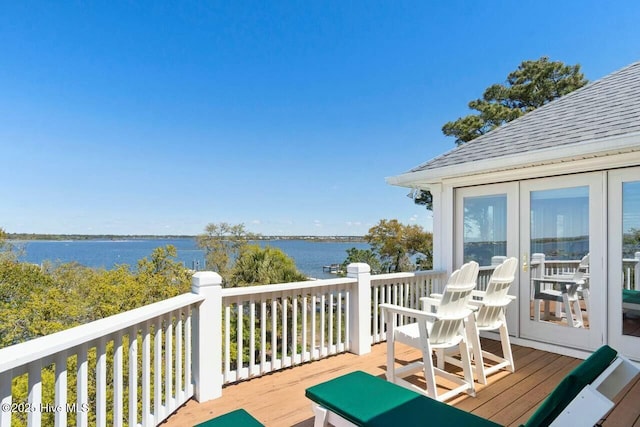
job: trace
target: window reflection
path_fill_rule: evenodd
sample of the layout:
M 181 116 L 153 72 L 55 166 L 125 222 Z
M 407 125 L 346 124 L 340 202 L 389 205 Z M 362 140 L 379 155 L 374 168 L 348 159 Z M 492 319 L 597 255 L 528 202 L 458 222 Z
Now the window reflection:
M 623 293 L 622 297 L 623 317 L 623 334 L 627 335 L 640 336 L 640 181 L 623 183 L 622 199 L 623 230 L 622 264 L 623 270 Z
M 589 188 L 581 187 L 537 191 L 531 192 L 531 253 L 543 253 L 547 260 L 579 260 L 589 252 Z
M 492 265 L 492 258 L 496 256 L 506 256 L 506 244 L 507 222 L 506 214 L 507 204 L 507 194 L 485 196 L 465 197 L 463 202 L 464 214 L 463 232 L 464 256 L 464 262 L 475 261 L 482 266 Z
M 533 321 L 543 321 L 567 327 L 588 328 L 589 324 L 590 287 L 589 278 L 589 186 L 582 186 L 569 188 L 535 191 L 530 192 L 530 232 L 532 317 Z

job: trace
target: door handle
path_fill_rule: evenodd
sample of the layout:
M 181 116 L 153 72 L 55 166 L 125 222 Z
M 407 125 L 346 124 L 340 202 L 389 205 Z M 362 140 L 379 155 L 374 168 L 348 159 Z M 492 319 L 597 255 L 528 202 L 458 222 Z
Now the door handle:
M 529 268 L 528 259 L 528 255 L 526 252 L 522 257 L 522 270 L 523 272 L 527 272 Z

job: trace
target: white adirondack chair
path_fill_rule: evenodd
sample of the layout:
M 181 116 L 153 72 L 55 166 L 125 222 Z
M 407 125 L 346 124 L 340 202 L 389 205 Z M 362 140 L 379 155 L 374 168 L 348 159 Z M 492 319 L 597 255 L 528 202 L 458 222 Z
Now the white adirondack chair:
M 485 291 L 476 290 L 472 292 L 473 299 L 469 302 L 478 308 L 472 321 L 468 323 L 469 337 L 471 341 L 472 355 L 474 360 L 473 367 L 479 382 L 483 384 L 487 383 L 486 376 L 505 368 L 514 373 L 515 369 L 506 320 L 506 307 L 517 298 L 508 294 L 510 287 L 514 280 L 518 264 L 517 258 L 513 257 L 507 259 L 494 270 Z M 497 329 L 500 334 L 502 357 L 482 349 L 479 338 L 479 331 L 496 331 Z M 485 358 L 496 363 L 489 366 L 485 365 Z
M 478 264 L 470 261 L 452 274 L 446 286 L 441 300 L 437 301 L 435 312 L 422 311 L 389 304 L 381 304 L 380 308 L 384 314 L 387 328 L 387 379 L 392 382 L 414 390 L 439 401 L 443 401 L 464 392 L 475 396 L 475 391 L 465 330 L 465 322 L 474 312 L 468 306 L 478 273 Z M 463 378 L 433 365 L 432 352 L 457 347 L 462 359 Z M 420 349 L 423 359 L 398 368 L 395 367 L 395 341 Z M 402 378 L 423 370 L 426 383 L 426 389 L 416 386 Z M 458 385 L 445 393 L 438 394 L 435 376 L 440 376 Z M 415 319 L 414 323 L 407 324 L 400 326 L 398 321 L 401 316 Z
M 561 304 L 561 308 L 556 310 L 558 314 L 565 310 L 568 326 L 573 327 L 584 327 L 584 323 L 580 303 L 580 296 L 582 295 L 588 310 L 589 305 L 588 276 L 589 255 L 587 254 L 581 261 L 580 265 L 572 275 L 568 276 L 545 276 L 541 278 L 531 278 L 534 289 L 534 321 L 540 321 L 541 302 L 544 302 L 544 320 L 548 319 L 551 301 Z
M 470 352 L 473 360 L 472 368 L 480 384 L 487 384 L 486 376 L 505 368 L 514 373 L 515 368 L 506 321 L 505 312 L 507 305 L 517 298 L 508 294 L 509 289 L 514 280 L 518 262 L 517 258 L 511 257 L 495 268 L 488 283 L 485 291 L 473 290 L 472 295 L 473 299 L 468 302 L 476 310 L 475 315 L 466 325 Z M 479 335 L 479 331 L 496 331 L 499 330 L 503 355 L 501 356 L 482 350 Z M 449 350 L 444 352 L 442 356 L 438 358 L 438 367 L 444 367 L 444 361 L 460 367 L 462 361 L 458 357 L 457 352 Z M 432 294 L 428 300 L 441 298 L 441 294 Z M 489 366 L 485 365 L 485 358 L 496 363 Z
M 590 301 L 589 272 L 590 254 L 587 254 L 582 258 L 578 267 L 578 271 L 580 271 L 584 274 L 582 276 L 583 284 L 578 287 L 578 295 L 583 299 L 585 303 L 586 310 L 587 316 L 590 312 Z

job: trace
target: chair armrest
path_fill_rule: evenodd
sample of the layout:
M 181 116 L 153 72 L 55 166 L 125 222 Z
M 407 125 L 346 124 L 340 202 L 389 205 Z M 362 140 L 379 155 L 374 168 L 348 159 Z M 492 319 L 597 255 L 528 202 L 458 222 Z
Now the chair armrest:
M 576 279 L 566 278 L 532 278 L 531 280 L 535 283 L 545 283 L 556 284 L 573 285 L 577 285 L 584 284 L 584 280 L 580 279 L 574 280 Z
M 386 312 L 399 315 L 421 319 L 430 320 L 438 320 L 439 318 L 436 314 L 427 312 L 425 311 L 408 308 L 392 304 L 385 303 L 379 304 L 379 308 Z
M 515 296 L 510 295 L 506 295 L 503 299 L 498 302 L 490 303 L 480 300 L 472 300 L 468 302 L 468 307 L 475 311 L 484 306 L 489 307 L 505 307 L 513 301 L 517 299 Z
M 473 290 L 471 294 L 472 296 L 473 297 L 482 298 L 486 295 L 486 291 L 477 290 Z

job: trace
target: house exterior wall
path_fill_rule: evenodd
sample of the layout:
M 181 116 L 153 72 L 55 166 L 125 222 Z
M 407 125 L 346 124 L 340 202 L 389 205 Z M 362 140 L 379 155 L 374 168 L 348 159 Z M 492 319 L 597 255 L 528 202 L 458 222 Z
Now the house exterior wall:
M 616 265 L 611 265 L 607 255 L 611 249 L 607 247 L 610 230 L 608 226 L 609 215 L 621 216 L 620 208 L 608 200 L 608 177 L 610 171 L 629 170 L 634 167 L 640 167 L 640 152 L 633 150 L 620 153 L 611 153 L 606 156 L 580 159 L 559 164 L 542 165 L 538 166 L 532 165 L 513 170 L 507 170 L 438 179 L 436 183 L 423 184 L 423 188 L 429 188 L 434 196 L 434 268 L 451 272 L 460 265 L 459 256 L 456 252 L 456 241 L 459 237 L 461 224 L 456 224 L 456 192 L 462 188 L 508 182 L 518 184 L 543 178 L 569 176 L 579 176 L 586 173 L 600 172 L 600 184 L 597 188 L 598 209 L 597 216 L 601 217 L 598 234 L 602 248 L 602 281 L 610 287 L 615 285 L 607 283 L 611 269 L 620 267 Z M 519 325 L 512 324 L 510 330 L 516 343 L 573 356 L 582 356 L 587 348 L 572 347 L 522 338 L 519 333 Z M 608 343 L 612 341 L 611 323 L 620 324 L 618 320 L 612 322 L 613 316 L 620 316 L 620 311 L 613 312 L 610 295 L 618 295 L 610 290 L 604 294 L 605 301 L 597 301 L 605 324 L 593 326 L 602 330 L 601 343 Z M 507 255 L 521 257 L 523 253 L 511 253 Z M 636 359 L 640 359 L 640 355 L 629 355 Z M 514 306 L 510 310 L 519 309 Z M 637 343 L 640 347 L 640 337 Z

